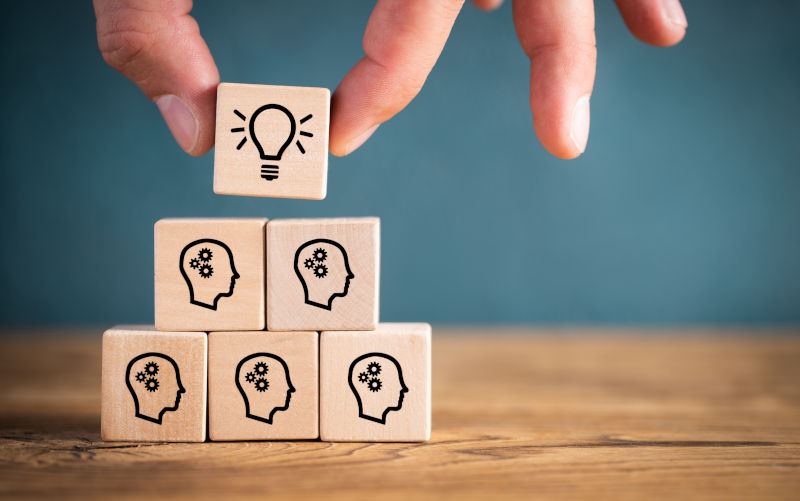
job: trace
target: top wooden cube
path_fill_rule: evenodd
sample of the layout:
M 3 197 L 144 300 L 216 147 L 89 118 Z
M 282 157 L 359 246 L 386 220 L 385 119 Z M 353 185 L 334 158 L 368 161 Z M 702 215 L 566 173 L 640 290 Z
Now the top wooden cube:
M 217 93 L 216 129 L 214 168 L 214 192 L 220 194 L 309 199 L 321 200 L 326 197 L 330 98 L 330 91 L 325 88 L 298 87 L 220 83 Z

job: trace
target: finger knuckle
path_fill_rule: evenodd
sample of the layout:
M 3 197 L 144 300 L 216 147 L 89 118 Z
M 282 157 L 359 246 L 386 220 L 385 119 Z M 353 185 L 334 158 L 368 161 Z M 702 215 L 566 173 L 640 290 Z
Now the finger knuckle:
M 130 31 L 116 32 L 109 33 L 99 38 L 99 45 L 101 53 L 105 61 L 112 67 L 120 71 L 125 72 L 131 65 L 135 61 L 140 58 L 141 54 L 148 48 L 149 42 L 146 35 L 138 32 Z
M 98 18 L 97 26 L 98 36 L 98 46 L 104 60 L 112 67 L 123 73 L 129 73 L 153 45 L 155 32 L 153 19 L 149 16 L 144 16 L 137 12 L 116 11 Z

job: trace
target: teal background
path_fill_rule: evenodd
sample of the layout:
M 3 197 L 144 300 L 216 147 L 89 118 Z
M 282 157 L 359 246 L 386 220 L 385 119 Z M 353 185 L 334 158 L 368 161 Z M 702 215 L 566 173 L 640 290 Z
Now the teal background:
M 555 159 L 542 148 L 533 133 L 528 102 L 528 63 L 515 38 L 509 5 L 489 15 L 466 5 L 440 60 L 419 97 L 352 156 L 330 159 L 328 198 L 322 202 L 219 196 L 211 193 L 213 154 L 194 159 L 179 151 L 155 107 L 131 83 L 105 65 L 97 51 L 91 2 L 12 2 L 0 18 L 1 62 L 0 205 L 2 216 L 0 323 L 5 325 L 152 322 L 152 224 L 161 217 L 214 216 L 318 217 L 371 215 L 382 217 L 382 319 L 447 323 L 684 324 L 795 323 L 800 322 L 800 139 L 799 4 L 795 2 L 687 1 L 690 26 L 685 41 L 677 48 L 659 49 L 640 44 L 627 31 L 611 1 L 597 2 L 598 73 L 592 103 L 592 130 L 586 154 L 575 162 Z M 334 87 L 361 55 L 361 38 L 371 5 L 360 1 L 252 2 L 197 2 L 194 12 L 225 81 Z

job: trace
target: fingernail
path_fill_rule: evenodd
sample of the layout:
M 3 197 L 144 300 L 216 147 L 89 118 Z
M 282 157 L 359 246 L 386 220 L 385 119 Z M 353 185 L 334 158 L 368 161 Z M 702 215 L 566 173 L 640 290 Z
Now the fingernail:
M 685 28 L 689 25 L 683 9 L 679 0 L 662 0 L 662 4 L 666 18 L 672 23 Z
M 189 109 L 180 98 L 174 95 L 165 95 L 160 97 L 156 100 L 156 104 L 160 111 L 170 131 L 182 149 L 187 152 L 191 151 L 195 144 L 197 139 L 198 127 L 197 121 Z
M 586 94 L 578 99 L 573 109 L 571 124 L 570 137 L 573 143 L 580 153 L 584 153 L 588 139 L 590 124 L 590 95 Z
M 371 135 L 376 131 L 380 124 L 378 124 L 370 128 L 354 139 L 347 145 L 347 154 L 351 153 L 362 145 L 368 140 Z

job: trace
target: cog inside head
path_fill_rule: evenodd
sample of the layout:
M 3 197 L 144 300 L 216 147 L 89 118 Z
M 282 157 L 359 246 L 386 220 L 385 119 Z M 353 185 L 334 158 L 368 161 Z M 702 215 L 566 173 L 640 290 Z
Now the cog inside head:
M 327 275 L 328 271 L 327 267 L 323 264 L 319 264 L 315 266 L 314 271 L 314 275 L 318 278 L 325 278 Z
M 157 391 L 159 387 L 159 383 L 157 379 L 153 377 L 147 379 L 145 383 L 145 387 L 148 392 L 153 392 Z
M 159 367 L 158 367 L 157 363 L 151 361 L 145 364 L 144 371 L 147 375 L 152 376 L 157 375 L 159 371 Z
M 255 381 L 254 385 L 257 391 L 262 392 L 263 392 L 267 391 L 269 387 L 269 383 L 267 379 L 263 378 L 259 378 Z
M 358 375 L 358 381 L 361 383 L 365 383 L 368 381 L 369 377 L 367 373 L 365 372 L 363 372 Z
M 327 257 L 327 252 L 325 249 L 321 248 L 317 248 L 313 253 L 313 257 L 314 261 L 320 262 L 320 263 L 325 261 Z
M 255 376 L 253 372 L 250 372 L 245 375 L 245 381 L 249 383 L 253 383 L 255 380 Z
M 311 258 L 307 258 L 304 262 L 304 266 L 306 269 L 310 269 L 314 267 L 315 263 L 315 261 Z
M 208 264 L 204 264 L 199 268 L 198 272 L 200 276 L 204 278 L 208 278 L 212 276 L 213 274 L 213 267 Z
M 257 375 L 261 376 L 265 375 L 268 371 L 268 365 L 264 362 L 257 362 L 254 367 L 254 373 Z
M 144 372 L 143 371 L 139 371 L 135 376 L 136 381 L 140 383 L 144 382 L 146 378 L 146 376 Z
M 370 362 L 367 366 L 367 371 L 370 375 L 375 376 L 379 375 L 381 372 L 381 367 L 379 363 L 375 362 Z
M 191 259 L 189 264 L 192 269 L 196 269 L 199 267 L 200 263 L 199 259 L 195 258 L 194 258 L 192 259 Z
M 213 258 L 213 254 L 211 250 L 207 248 L 202 248 L 198 253 L 198 258 L 202 261 L 206 263 L 208 263 Z
M 377 392 L 381 390 L 382 386 L 382 382 L 379 378 L 375 377 L 372 377 L 367 384 L 370 391 L 373 392 Z

